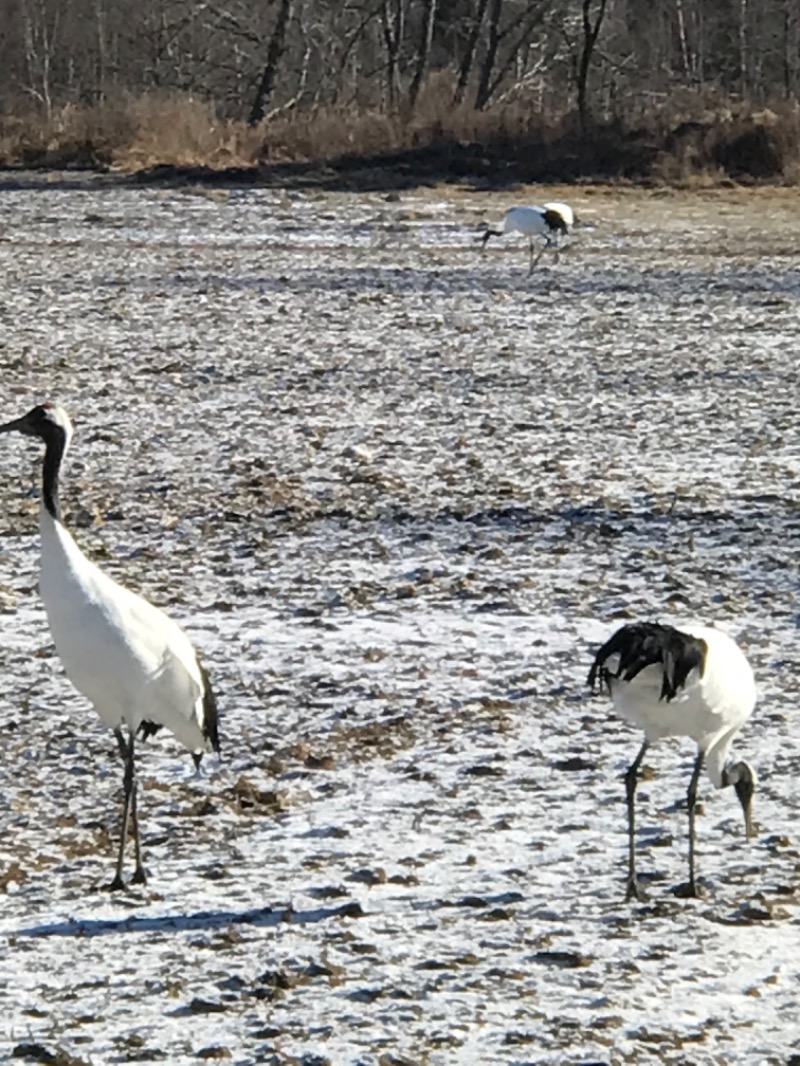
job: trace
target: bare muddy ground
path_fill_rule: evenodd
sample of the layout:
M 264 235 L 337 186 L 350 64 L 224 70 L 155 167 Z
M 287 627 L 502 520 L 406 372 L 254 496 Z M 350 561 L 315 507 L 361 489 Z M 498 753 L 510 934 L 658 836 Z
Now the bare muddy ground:
M 530 190 L 519 196 L 438 191 L 392 197 L 243 190 L 80 189 L 49 184 L 1 193 L 0 421 L 49 396 L 70 408 L 78 427 L 63 485 L 66 519 L 86 552 L 181 620 L 202 650 L 219 694 L 223 754 L 194 776 L 190 757 L 165 735 L 141 747 L 142 820 L 149 886 L 109 896 L 122 776 L 112 737 L 62 677 L 36 593 L 39 451 L 21 438 L 0 440 L 0 730 L 0 1056 L 66 1065 L 135 1062 L 399 1064 L 790 1063 L 800 1058 L 798 931 L 798 555 L 800 204 L 791 190 L 680 194 L 610 190 Z M 639 853 L 652 890 L 648 905 L 623 903 L 625 824 L 622 776 L 641 739 L 584 686 L 593 649 L 623 618 L 711 619 L 740 640 L 757 671 L 761 700 L 736 749 L 757 767 L 759 839 L 746 843 L 736 797 L 703 781 L 698 860 L 706 895 L 690 902 L 673 894 L 686 875 L 685 797 L 693 745 L 673 740 L 653 751 L 640 793 Z M 498 241 L 481 257 L 475 235 L 512 203 L 566 197 L 595 228 L 578 229 L 566 254 L 527 277 L 525 244 Z

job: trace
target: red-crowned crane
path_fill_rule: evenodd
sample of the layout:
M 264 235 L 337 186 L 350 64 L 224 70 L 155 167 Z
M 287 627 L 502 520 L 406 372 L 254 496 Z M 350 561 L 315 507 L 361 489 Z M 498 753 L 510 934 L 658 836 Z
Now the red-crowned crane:
M 45 445 L 40 529 L 41 537 L 40 590 L 56 649 L 69 680 L 92 704 L 103 722 L 113 729 L 124 765 L 124 804 L 116 873 L 109 889 L 124 888 L 122 873 L 128 826 L 132 818 L 135 861 L 132 883 L 147 883 L 140 847 L 134 745 L 137 730 L 146 736 L 163 726 L 170 730 L 199 763 L 205 750 L 219 751 L 217 708 L 209 680 L 187 635 L 164 612 L 110 578 L 83 554 L 62 522 L 58 494 L 59 469 L 72 437 L 72 423 L 63 407 L 45 402 L 19 418 L 0 426 L 0 434 L 15 431 L 42 441 Z
M 575 223 L 574 213 L 568 205 L 562 202 L 551 201 L 541 206 L 518 206 L 510 208 L 506 213 L 502 230 L 488 228 L 482 236 L 482 244 L 484 248 L 490 237 L 517 232 L 529 237 L 529 273 L 532 273 L 546 248 L 552 247 L 555 251 L 555 263 L 559 261 L 559 240 L 566 236 Z M 534 241 L 535 237 L 543 237 L 546 241 L 534 259 Z
M 753 836 L 752 801 L 757 781 L 756 774 L 747 762 L 730 759 L 731 743 L 753 711 L 757 695 L 752 668 L 736 642 L 716 628 L 694 624 L 677 627 L 647 622 L 622 625 L 598 651 L 587 680 L 592 688 L 606 689 L 619 713 L 644 731 L 645 741 L 625 776 L 628 820 L 629 854 L 626 900 L 647 898 L 637 879 L 635 860 L 635 795 L 639 768 L 649 745 L 664 736 L 687 736 L 696 742 L 698 749 L 687 793 L 689 824 L 689 880 L 682 894 L 697 896 L 695 876 L 695 811 L 699 778 L 704 762 L 711 782 L 718 788 L 733 786 L 743 809 L 747 839 Z

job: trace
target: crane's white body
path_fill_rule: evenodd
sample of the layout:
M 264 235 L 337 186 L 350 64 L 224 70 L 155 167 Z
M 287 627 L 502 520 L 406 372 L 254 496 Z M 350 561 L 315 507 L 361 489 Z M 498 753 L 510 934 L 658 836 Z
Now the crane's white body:
M 41 514 L 41 561 L 40 590 L 54 642 L 68 679 L 91 702 L 104 724 L 115 729 L 125 726 L 134 733 L 145 719 L 168 728 L 187 749 L 195 753 L 209 750 L 204 733 L 203 683 L 194 649 L 183 630 L 163 612 L 104 573 L 83 554 L 66 528 L 43 507 Z
M 547 212 L 552 211 L 560 215 L 568 231 L 574 224 L 574 214 L 572 210 L 567 204 L 560 202 L 548 202 L 543 205 L 517 206 L 510 208 L 506 213 L 503 225 L 503 233 L 517 232 L 529 237 L 536 236 L 544 237 L 551 241 L 557 240 L 561 231 L 548 224 L 547 217 Z
M 528 236 L 549 236 L 549 228 L 544 221 L 544 208 L 536 206 L 517 206 L 509 209 L 506 213 L 503 223 L 503 232 L 507 234 L 516 232 Z
M 698 669 L 692 670 L 685 684 L 670 701 L 661 700 L 663 670 L 660 665 L 648 665 L 631 680 L 613 679 L 610 685 L 612 699 L 617 712 L 643 730 L 650 744 L 665 736 L 683 736 L 693 739 L 705 756 L 705 767 L 711 782 L 719 789 L 723 784 L 722 772 L 728 759 L 731 743 L 754 709 L 757 696 L 755 680 L 750 664 L 735 641 L 719 630 L 705 625 L 692 623 L 676 627 L 680 631 L 703 640 L 709 649 L 702 677 Z M 612 659 L 607 662 L 613 673 Z

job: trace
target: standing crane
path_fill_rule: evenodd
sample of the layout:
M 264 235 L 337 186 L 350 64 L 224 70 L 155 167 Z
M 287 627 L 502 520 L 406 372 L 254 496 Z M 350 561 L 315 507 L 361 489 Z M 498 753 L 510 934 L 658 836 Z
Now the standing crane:
M 42 501 L 40 523 L 41 551 L 39 587 L 55 646 L 69 681 L 91 702 L 103 722 L 113 730 L 124 766 L 124 804 L 116 873 L 109 889 L 124 888 L 122 873 L 129 822 L 133 823 L 135 866 L 132 883 L 147 883 L 141 856 L 135 768 L 135 738 L 138 730 L 146 737 L 163 726 L 171 731 L 199 765 L 204 751 L 219 752 L 217 707 L 209 679 L 190 641 L 181 628 L 162 611 L 109 577 L 83 554 L 62 521 L 58 494 L 60 468 L 74 431 L 66 410 L 55 404 L 44 402 L 19 418 L 0 426 L 0 433 L 17 432 L 44 442 Z
M 753 711 L 757 694 L 752 668 L 736 642 L 716 628 L 694 624 L 677 627 L 646 622 L 622 625 L 597 652 L 588 677 L 589 686 L 607 690 L 618 712 L 645 732 L 644 742 L 625 776 L 628 820 L 629 854 L 626 900 L 647 898 L 637 879 L 635 860 L 635 794 L 639 769 L 650 744 L 665 736 L 687 736 L 695 741 L 698 749 L 687 793 L 689 824 L 689 880 L 683 894 L 693 897 L 698 896 L 695 875 L 695 812 L 699 777 L 705 761 L 708 776 L 716 788 L 734 787 L 744 813 L 746 838 L 753 837 L 752 800 L 758 778 L 747 762 L 729 759 L 731 743 Z

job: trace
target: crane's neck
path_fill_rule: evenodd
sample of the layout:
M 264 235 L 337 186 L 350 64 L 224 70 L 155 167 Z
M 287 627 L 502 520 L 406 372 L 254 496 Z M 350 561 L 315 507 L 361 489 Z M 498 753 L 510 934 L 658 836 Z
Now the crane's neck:
M 43 465 L 43 505 L 52 518 L 59 521 L 61 517 L 58 490 L 58 483 L 60 467 L 69 442 L 69 434 L 59 425 L 49 425 L 44 439 L 46 447 Z
M 729 735 L 706 751 L 705 756 L 706 773 L 716 788 L 724 788 L 735 783 L 731 773 L 733 765 L 729 758 L 731 744 L 733 737 Z
M 730 786 L 738 786 L 739 782 L 753 778 L 754 774 L 751 767 L 745 761 L 736 761 L 730 754 L 730 749 L 733 737 L 729 735 L 721 742 L 707 750 L 705 754 L 705 765 L 708 776 L 716 788 L 726 788 Z

